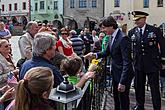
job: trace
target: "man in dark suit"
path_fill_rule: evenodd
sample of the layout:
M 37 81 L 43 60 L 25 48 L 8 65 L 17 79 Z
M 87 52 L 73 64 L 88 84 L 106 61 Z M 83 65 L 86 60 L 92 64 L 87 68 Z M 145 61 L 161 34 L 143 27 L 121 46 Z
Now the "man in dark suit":
M 146 18 L 149 14 L 144 12 L 138 11 L 133 11 L 132 13 L 134 17 L 133 18 L 134 21 L 137 26 L 132 29 L 128 32 L 128 36 L 132 39 L 132 47 L 134 63 L 135 73 L 135 84 L 136 102 L 136 106 L 132 109 L 135 110 L 144 110 L 145 95 L 145 91 L 146 75 L 148 78 L 148 82 L 150 86 L 153 105 L 154 110 L 160 110 L 161 108 L 161 101 L 159 87 L 159 71 L 162 67 L 163 68 L 165 69 L 165 65 L 163 65 L 163 63 L 165 64 L 165 38 L 163 38 L 163 36 L 160 30 L 160 29 L 157 28 L 153 26 L 146 24 Z M 162 63 L 161 61 L 162 59 Z
M 129 38 L 130 37 L 125 36 L 125 35 L 118 27 L 117 23 L 112 16 L 108 16 L 110 17 L 105 18 L 100 25 L 102 31 L 106 32 L 107 35 L 112 36 L 113 36 L 110 40 L 108 45 L 105 51 L 96 53 L 90 53 L 83 57 L 88 58 L 92 58 L 97 57 L 95 58 L 105 57 L 109 55 L 112 59 L 112 67 L 111 71 L 113 79 L 113 90 L 115 106 L 115 110 L 129 110 L 129 103 L 130 105 L 129 98 L 129 92 L 130 86 L 132 79 L 133 75 L 133 71 L 131 55 L 131 50 L 130 46 L 131 42 Z

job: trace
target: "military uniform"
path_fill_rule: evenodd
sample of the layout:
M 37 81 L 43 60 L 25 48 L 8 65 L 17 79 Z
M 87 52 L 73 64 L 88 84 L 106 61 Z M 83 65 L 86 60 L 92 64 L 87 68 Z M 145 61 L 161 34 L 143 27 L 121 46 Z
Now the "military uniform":
M 163 36 L 163 35 L 159 29 L 153 26 L 146 24 L 144 26 L 144 32 L 142 33 L 139 31 L 142 30 L 138 27 L 133 28 L 133 29 L 128 32 L 128 36 L 132 39 L 132 50 L 133 54 L 132 55 L 134 60 L 135 76 L 135 86 L 136 100 L 138 109 L 134 109 L 137 110 L 144 110 L 145 94 L 145 89 L 146 75 L 148 78 L 148 82 L 150 86 L 151 90 L 153 106 L 154 110 L 160 110 L 161 108 L 161 103 L 159 87 L 159 72 L 161 68 L 161 63 L 165 64 L 165 39 Z M 158 45 L 160 45 L 160 49 L 159 47 Z

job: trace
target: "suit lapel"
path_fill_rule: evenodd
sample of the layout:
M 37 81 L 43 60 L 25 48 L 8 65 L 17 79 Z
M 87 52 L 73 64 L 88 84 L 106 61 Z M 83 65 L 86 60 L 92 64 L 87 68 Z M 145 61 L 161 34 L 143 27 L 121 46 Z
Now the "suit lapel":
M 116 42 L 119 37 L 121 32 L 120 29 L 119 29 L 116 35 L 112 45 L 111 47 L 111 51 L 113 51 L 113 49 L 116 44 Z

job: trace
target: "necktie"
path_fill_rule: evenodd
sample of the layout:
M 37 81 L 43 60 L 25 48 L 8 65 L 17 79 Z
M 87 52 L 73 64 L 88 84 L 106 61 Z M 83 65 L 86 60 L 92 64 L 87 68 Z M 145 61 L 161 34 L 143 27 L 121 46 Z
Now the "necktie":
M 140 30 L 140 37 L 142 37 L 143 36 L 142 31 L 143 31 L 141 27 Z
M 111 50 L 113 42 L 113 36 L 110 36 L 110 50 Z

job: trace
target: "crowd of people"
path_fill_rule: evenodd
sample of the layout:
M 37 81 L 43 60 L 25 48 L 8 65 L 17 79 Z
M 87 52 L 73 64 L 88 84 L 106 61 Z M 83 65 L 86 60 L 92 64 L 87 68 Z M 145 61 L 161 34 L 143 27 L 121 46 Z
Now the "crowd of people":
M 161 97 L 159 83 L 159 73 L 165 74 L 165 39 L 159 28 L 150 25 L 146 23 L 147 13 L 139 11 L 133 11 L 132 13 L 136 26 L 136 27 L 127 32 L 123 26 L 123 29 L 119 28 L 115 19 L 111 16 L 102 19 L 99 25 L 100 27 L 100 31 L 93 30 L 90 32 L 89 28 L 84 28 L 79 34 L 74 30 L 70 30 L 67 26 L 60 29 L 49 27 L 48 22 L 44 22 L 40 24 L 35 21 L 28 21 L 26 28 L 26 33 L 21 36 L 18 41 L 19 48 L 21 55 L 21 57 L 15 66 L 12 60 L 12 54 L 11 45 L 9 41 L 11 34 L 9 30 L 5 29 L 5 24 L 0 21 L 0 110 L 53 110 L 55 108 L 48 99 L 49 94 L 52 88 L 56 88 L 63 80 L 63 75 L 68 75 L 68 81 L 81 89 L 87 80 L 95 77 L 95 73 L 94 69 L 88 69 L 91 59 L 97 59 L 105 57 L 109 57 L 110 63 L 112 67 L 111 69 L 114 104 L 115 110 L 130 110 L 129 94 L 133 76 L 134 78 L 134 82 L 136 101 L 136 105 L 132 110 L 144 110 L 146 75 L 151 89 L 151 93 L 154 110 L 161 110 Z M 162 92 L 165 98 L 165 79 L 163 75 L 161 75 Z

